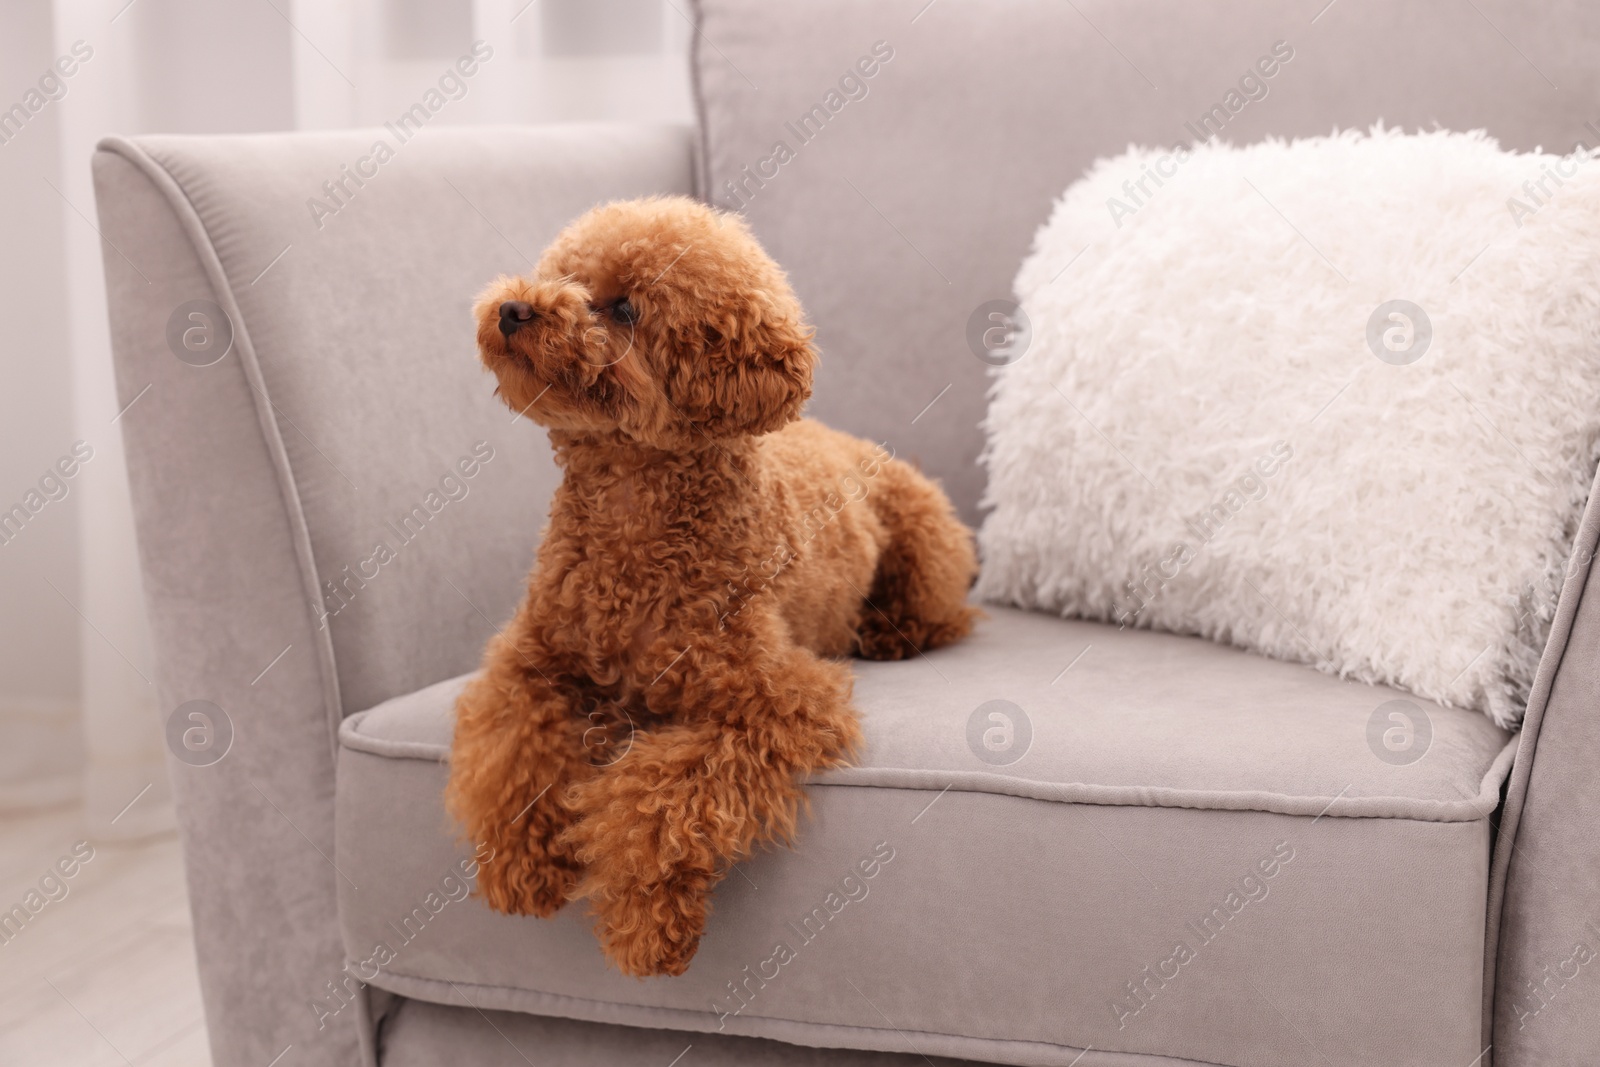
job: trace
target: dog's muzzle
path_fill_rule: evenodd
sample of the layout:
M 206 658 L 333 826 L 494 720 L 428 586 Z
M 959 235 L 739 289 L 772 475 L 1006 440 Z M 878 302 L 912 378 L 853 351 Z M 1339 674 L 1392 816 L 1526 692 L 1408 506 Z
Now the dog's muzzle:
M 507 301 L 500 304 L 498 327 L 503 336 L 508 338 L 520 328 L 537 318 L 537 314 L 531 304 L 523 301 Z

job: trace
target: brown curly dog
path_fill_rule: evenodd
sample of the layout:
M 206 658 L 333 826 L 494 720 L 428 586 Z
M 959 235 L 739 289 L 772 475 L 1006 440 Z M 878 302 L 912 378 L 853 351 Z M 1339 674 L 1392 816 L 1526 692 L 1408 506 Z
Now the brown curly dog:
M 478 346 L 506 405 L 547 428 L 564 480 L 556 493 L 524 601 L 458 702 L 447 804 L 473 843 L 496 849 L 479 876 L 478 893 L 495 911 L 550 916 L 569 899 L 588 898 L 604 952 L 625 974 L 683 974 L 706 926 L 711 891 L 732 865 L 765 844 L 793 838 L 806 775 L 843 764 L 861 742 L 847 665 L 827 657 L 902 658 L 955 641 L 970 630 L 976 613 L 965 601 L 976 567 L 973 541 L 940 489 L 887 451 L 797 416 L 809 394 L 817 353 L 785 276 L 739 219 L 684 198 L 655 198 L 602 205 L 571 224 L 542 256 L 533 277 L 496 280 L 475 306 Z

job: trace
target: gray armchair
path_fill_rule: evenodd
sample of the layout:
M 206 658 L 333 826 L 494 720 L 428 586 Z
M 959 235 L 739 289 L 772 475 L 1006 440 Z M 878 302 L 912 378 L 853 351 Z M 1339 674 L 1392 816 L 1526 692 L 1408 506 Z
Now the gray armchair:
M 1267 95 L 1225 121 L 1231 141 L 1387 123 L 1488 129 L 1509 146 L 1567 149 L 1600 114 L 1600 10 L 1563 3 L 1531 11 L 1437 0 L 1411 4 L 1108 4 L 703 0 L 696 13 L 697 128 L 428 129 L 330 198 L 322 186 L 368 155 L 383 132 L 108 140 L 94 158 L 120 397 L 147 396 L 122 419 L 164 706 L 209 700 L 232 725 L 226 756 L 172 762 L 212 1046 L 217 1064 L 876 1064 L 965 1061 L 1045 1065 L 1575 1065 L 1600 1062 L 1600 779 L 1600 609 L 1586 600 L 1600 508 L 1586 514 L 1523 732 L 1509 736 L 1480 715 L 1427 705 L 1434 735 L 1426 758 L 1404 765 L 1377 758 L 1365 739 L 1372 710 L 1397 694 L 1199 641 L 996 609 L 972 641 L 908 663 L 856 665 L 869 746 L 861 766 L 822 778 L 798 848 L 747 862 L 720 888 L 711 929 L 687 977 L 638 982 L 607 971 L 577 908 L 546 922 L 493 915 L 465 893 L 476 862 L 441 810 L 453 696 L 518 593 L 557 474 L 540 430 L 500 409 L 474 360 L 467 307 L 487 278 L 524 269 L 566 220 L 605 198 L 685 191 L 745 212 L 810 309 L 825 358 L 811 413 L 918 460 L 975 520 L 985 368 L 965 341 L 969 312 L 1002 295 L 1051 199 L 1094 158 L 1136 142 L 1175 142 L 1276 41 L 1294 48 Z M 1016 748 L 999 755 L 967 744 L 974 710 L 1006 700 Z

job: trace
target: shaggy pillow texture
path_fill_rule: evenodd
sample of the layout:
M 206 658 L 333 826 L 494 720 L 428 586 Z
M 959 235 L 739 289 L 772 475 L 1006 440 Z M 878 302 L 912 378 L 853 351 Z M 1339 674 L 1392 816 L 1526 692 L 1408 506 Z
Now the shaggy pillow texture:
M 1190 150 L 1136 149 L 1097 164 L 1060 199 L 1017 276 L 1016 292 L 1033 334 L 1025 350 L 1016 338 L 992 386 L 984 461 L 989 471 L 979 596 L 993 601 L 1211 638 L 1487 714 L 1508 727 L 1521 718 L 1597 459 L 1600 430 L 1600 158 L 1504 152 L 1483 133 L 1407 134 L 1383 129 L 1235 148 L 1213 142 Z

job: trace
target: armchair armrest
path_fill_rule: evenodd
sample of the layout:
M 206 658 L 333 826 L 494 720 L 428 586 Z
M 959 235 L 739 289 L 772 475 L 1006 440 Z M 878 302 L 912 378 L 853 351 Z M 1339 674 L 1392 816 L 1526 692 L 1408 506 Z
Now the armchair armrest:
M 328 1018 L 311 1003 L 337 993 L 345 959 L 336 926 L 333 807 L 335 734 L 342 715 L 470 668 L 520 586 L 555 475 L 541 434 L 509 423 L 473 362 L 468 309 L 474 290 L 499 272 L 527 270 L 536 251 L 574 214 L 605 198 L 692 191 L 692 131 L 677 126 L 432 129 L 397 147 L 387 131 L 224 137 L 157 137 L 103 141 L 94 159 L 118 390 L 138 541 L 163 709 L 202 699 L 219 707 L 233 729 L 231 746 L 217 762 L 171 760 L 212 1052 L 217 1067 L 261 1067 L 293 1044 L 295 1064 L 353 1064 L 359 1051 L 355 1009 Z M 431 494 L 481 440 L 504 457 L 460 494 L 475 494 L 470 522 L 432 510 Z M 429 529 L 376 579 L 368 569 L 377 540 L 394 539 L 418 506 Z
M 1485 1023 L 1497 1067 L 1523 1067 L 1600 1062 L 1600 570 L 1593 563 L 1600 546 L 1600 480 L 1597 476 L 1575 539 L 1548 644 L 1538 669 L 1502 811 L 1491 876 L 1487 962 Z

